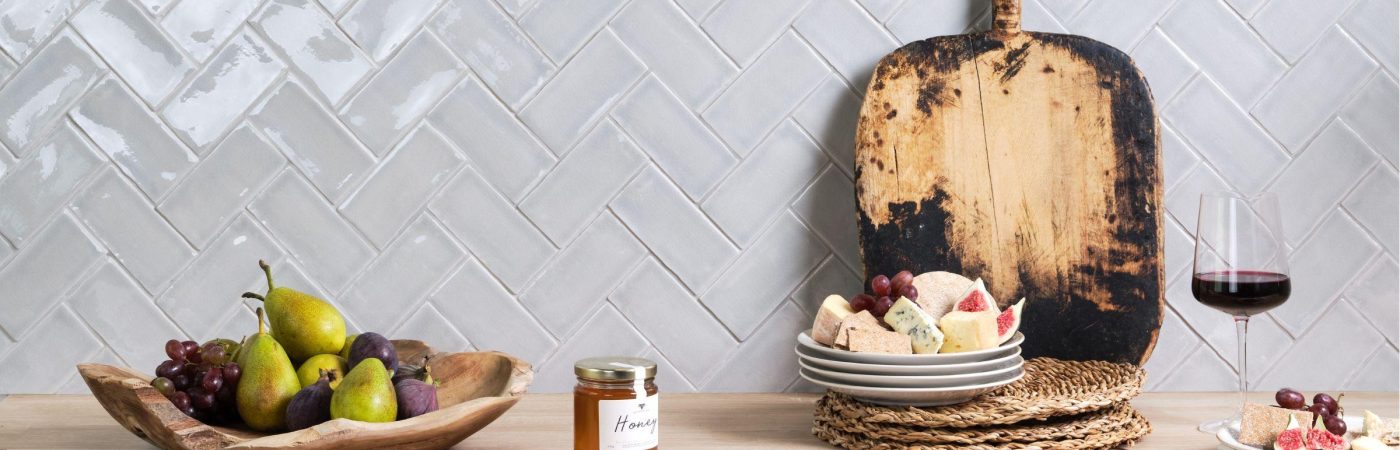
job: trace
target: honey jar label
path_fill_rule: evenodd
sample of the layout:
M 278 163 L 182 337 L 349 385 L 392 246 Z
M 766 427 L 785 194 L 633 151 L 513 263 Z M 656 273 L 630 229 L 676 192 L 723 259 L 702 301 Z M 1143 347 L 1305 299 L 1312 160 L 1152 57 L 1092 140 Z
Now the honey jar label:
M 659 427 L 659 395 L 652 395 L 641 399 L 617 400 L 602 400 L 598 401 L 599 435 L 599 449 L 626 450 L 643 450 L 658 447 Z

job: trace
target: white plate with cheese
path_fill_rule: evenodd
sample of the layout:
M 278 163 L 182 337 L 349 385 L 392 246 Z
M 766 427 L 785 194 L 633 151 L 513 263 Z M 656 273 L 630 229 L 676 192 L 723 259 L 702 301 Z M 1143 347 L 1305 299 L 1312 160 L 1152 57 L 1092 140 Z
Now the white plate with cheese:
M 973 386 L 999 382 L 1007 379 L 1020 377 L 1024 361 L 1018 357 L 1015 360 L 1016 364 L 1009 367 L 986 372 L 979 372 L 949 375 L 877 375 L 841 372 L 817 368 L 799 359 L 799 364 L 804 370 L 831 380 L 857 386 L 904 388 L 932 388 Z
M 966 402 L 978 396 L 1019 380 L 1024 376 L 1024 371 L 1020 371 L 1014 377 L 991 383 L 959 387 L 921 388 L 865 387 L 838 382 L 804 369 L 799 369 L 800 376 L 809 381 L 837 392 L 848 394 L 858 399 L 872 403 L 893 406 L 940 406 Z
M 1000 358 L 1019 351 L 1019 346 L 1026 338 L 1019 331 L 1008 341 L 994 348 L 957 353 L 915 354 L 875 353 L 857 352 L 827 347 L 816 342 L 811 336 L 811 330 L 807 329 L 798 335 L 798 343 L 806 350 L 810 350 L 812 355 L 818 355 L 824 359 L 869 364 L 902 365 L 935 365 L 977 362 Z
M 1011 353 L 1001 357 L 984 361 L 950 364 L 924 365 L 899 365 L 859 363 L 827 359 L 799 345 L 794 348 L 800 360 L 818 368 L 835 371 L 873 375 L 921 375 L 925 376 L 942 375 L 953 375 L 992 371 L 1014 366 L 1020 364 L 1019 357 L 1021 350 L 1017 346 Z

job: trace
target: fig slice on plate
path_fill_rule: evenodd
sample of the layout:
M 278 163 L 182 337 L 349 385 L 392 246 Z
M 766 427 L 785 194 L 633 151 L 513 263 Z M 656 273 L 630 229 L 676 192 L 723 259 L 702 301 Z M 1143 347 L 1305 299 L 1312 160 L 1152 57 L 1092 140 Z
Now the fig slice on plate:
M 1012 338 L 1019 328 L 1021 322 L 1022 310 L 1024 306 L 1025 298 L 1022 298 L 1016 303 L 1000 313 L 997 317 L 996 321 L 998 329 L 998 345 L 1004 344 Z
M 1000 313 L 993 296 L 988 292 L 982 279 L 978 278 L 973 283 L 963 294 L 959 296 L 954 308 L 955 311 L 975 312 L 990 311 Z

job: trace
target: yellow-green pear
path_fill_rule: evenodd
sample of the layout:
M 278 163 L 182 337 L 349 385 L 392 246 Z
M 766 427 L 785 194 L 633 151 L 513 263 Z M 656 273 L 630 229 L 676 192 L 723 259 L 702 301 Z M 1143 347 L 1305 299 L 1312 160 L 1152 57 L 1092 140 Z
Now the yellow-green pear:
M 288 354 L 294 361 L 303 361 L 318 354 L 337 354 L 345 345 L 345 325 L 343 317 L 332 305 L 312 295 L 285 287 L 275 287 L 270 266 L 264 261 L 259 260 L 259 265 L 266 275 L 268 286 L 268 294 L 244 293 L 243 297 L 263 300 L 273 335 L 285 348 Z
M 348 361 L 350 357 L 349 355 L 354 341 L 359 335 L 358 333 L 346 336 L 343 346 L 339 353 L 340 357 Z
M 256 312 L 259 326 L 258 333 L 247 338 L 240 351 L 239 362 L 242 372 L 236 392 L 236 402 L 239 415 L 250 428 L 261 431 L 270 431 L 286 428 L 285 414 L 288 404 L 301 388 L 296 372 L 282 346 L 270 335 L 265 332 L 263 311 L 260 307 Z
M 366 422 L 390 422 L 395 420 L 397 415 L 397 405 L 396 392 L 387 369 L 380 360 L 373 358 L 366 358 L 351 370 L 334 392 L 331 401 L 331 418 L 336 419 L 343 418 Z
M 313 385 L 324 375 L 322 371 L 334 375 L 330 377 L 329 386 L 332 390 L 338 386 L 349 370 L 346 360 L 337 355 L 329 354 L 321 354 L 309 358 L 298 367 L 297 374 L 303 388 Z

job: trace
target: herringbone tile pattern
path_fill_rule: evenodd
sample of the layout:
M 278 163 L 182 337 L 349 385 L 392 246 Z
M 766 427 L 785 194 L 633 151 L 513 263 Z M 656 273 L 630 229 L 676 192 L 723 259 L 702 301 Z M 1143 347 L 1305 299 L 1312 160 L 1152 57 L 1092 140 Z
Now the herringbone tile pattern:
M 72 364 L 95 360 L 153 368 L 165 338 L 240 337 L 254 328 L 250 309 L 236 294 L 261 287 L 256 259 L 272 261 L 283 283 L 322 295 L 339 305 L 354 329 L 429 340 L 443 348 L 503 349 L 538 365 L 537 392 L 567 389 L 574 359 L 604 353 L 646 355 L 662 363 L 666 390 L 759 391 L 799 389 L 790 341 L 827 293 L 852 294 L 859 284 L 852 192 L 852 143 L 859 100 L 875 60 L 902 42 L 987 26 L 985 0 L 0 0 L 0 261 L 0 393 L 81 391 Z M 1229 321 L 1192 301 L 1186 286 L 1197 193 L 1206 189 L 1273 190 L 1284 196 L 1297 291 L 1288 305 L 1255 321 L 1251 373 L 1267 387 L 1395 390 L 1397 363 L 1397 0 L 1025 0 L 1026 29 L 1086 34 L 1131 52 L 1150 79 L 1163 121 L 1167 189 L 1166 253 L 1171 307 L 1151 369 L 1153 389 L 1230 389 L 1235 349 Z

